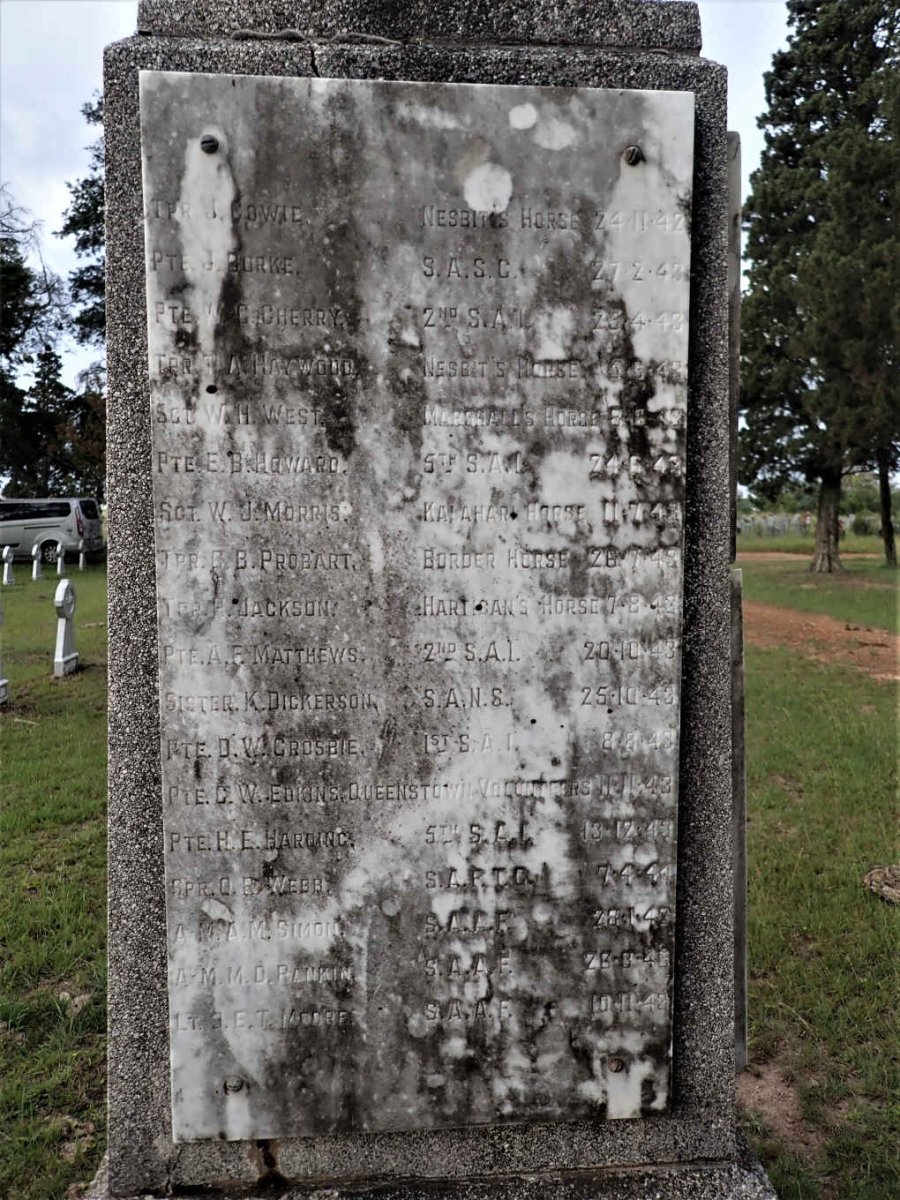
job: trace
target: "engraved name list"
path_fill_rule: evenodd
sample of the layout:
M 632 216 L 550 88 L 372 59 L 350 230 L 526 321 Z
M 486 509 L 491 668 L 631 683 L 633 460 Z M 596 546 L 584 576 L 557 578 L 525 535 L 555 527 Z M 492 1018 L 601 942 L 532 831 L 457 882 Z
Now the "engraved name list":
M 262 1138 L 520 1121 L 631 1118 L 666 1110 L 669 1099 L 693 111 L 692 94 L 141 73 L 141 94 L 174 1134 L 178 1140 Z

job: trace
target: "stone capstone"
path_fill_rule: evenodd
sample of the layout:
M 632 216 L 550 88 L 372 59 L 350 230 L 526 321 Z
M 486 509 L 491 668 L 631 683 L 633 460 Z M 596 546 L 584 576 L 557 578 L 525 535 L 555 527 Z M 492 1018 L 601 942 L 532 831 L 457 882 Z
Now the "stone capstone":
M 152 35 L 254 37 L 367 39 L 406 42 L 439 41 L 473 43 L 563 44 L 699 52 L 701 45 L 699 14 L 694 0 L 594 0 L 589 4 L 534 3 L 529 0 L 339 0 L 325 5 L 320 0 L 139 0 L 138 32 Z

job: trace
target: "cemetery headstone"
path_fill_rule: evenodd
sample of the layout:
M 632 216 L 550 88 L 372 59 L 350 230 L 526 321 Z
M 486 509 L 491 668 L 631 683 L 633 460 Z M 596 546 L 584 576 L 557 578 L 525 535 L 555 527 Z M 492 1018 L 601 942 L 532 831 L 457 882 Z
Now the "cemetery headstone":
M 14 581 L 13 565 L 14 551 L 12 546 L 4 546 L 2 552 L 2 561 L 3 565 L 2 576 L 2 582 L 4 586 L 12 585 Z
M 42 549 L 40 545 L 34 544 L 31 551 L 32 563 L 32 581 L 38 581 L 43 578 L 42 565 Z
M 84 540 L 80 538 L 78 548 L 78 566 L 79 572 L 84 572 L 85 568 L 85 557 Z
M 74 587 L 68 579 L 62 579 L 57 585 L 54 596 L 54 606 L 58 617 L 53 667 L 55 676 L 62 677 L 77 670 L 79 656 L 75 648 L 74 616 L 76 605 L 76 596 Z
M 144 0 L 138 36 L 108 50 L 106 81 L 108 218 L 110 573 L 110 1164 L 94 1195 L 314 1192 L 475 1198 L 549 1195 L 771 1197 L 763 1175 L 738 1159 L 733 1107 L 734 1049 L 729 520 L 728 212 L 723 69 L 700 58 L 696 5 L 613 0 L 568 11 L 525 3 L 296 6 L 273 1 Z
M 65 572 L 65 551 L 62 545 L 59 545 L 57 549 L 56 560 L 56 572 L 58 577 L 62 577 Z

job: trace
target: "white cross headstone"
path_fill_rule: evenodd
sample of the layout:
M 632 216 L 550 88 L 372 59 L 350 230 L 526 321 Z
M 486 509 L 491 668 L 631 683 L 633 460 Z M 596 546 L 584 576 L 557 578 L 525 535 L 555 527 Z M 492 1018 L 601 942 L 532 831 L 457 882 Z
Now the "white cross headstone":
M 78 566 L 81 573 L 85 570 L 85 561 L 84 540 L 83 538 L 79 540 L 78 550 L 79 552 Z
M 4 675 L 2 661 L 0 661 L 0 705 L 8 704 L 9 699 L 9 681 Z M 3 610 L 0 606 L 0 627 L 2 627 L 3 621 Z M 10 548 L 4 548 L 4 563 L 5 561 L 5 550 Z
M 54 675 L 59 678 L 75 671 L 78 664 L 78 655 L 75 649 L 74 626 L 73 617 L 76 605 L 76 596 L 74 588 L 68 579 L 62 579 L 57 586 L 54 597 L 54 604 L 58 618 L 54 664 Z
M 61 543 L 57 548 L 56 560 L 57 576 L 61 578 L 64 574 L 65 566 L 65 551 Z
M 3 568 L 2 583 L 5 586 L 14 584 L 13 569 L 13 546 L 4 546 L 2 553 Z
M 42 579 L 41 555 L 42 551 L 40 545 L 34 543 L 31 554 L 33 562 L 32 569 L 32 581 L 37 581 Z

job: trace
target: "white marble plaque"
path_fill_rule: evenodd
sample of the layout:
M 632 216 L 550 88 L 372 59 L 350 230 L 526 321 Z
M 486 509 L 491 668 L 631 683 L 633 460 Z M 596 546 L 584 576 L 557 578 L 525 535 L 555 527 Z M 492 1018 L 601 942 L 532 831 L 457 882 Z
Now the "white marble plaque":
M 692 94 L 141 73 L 141 92 L 158 609 L 174 1136 L 244 1139 L 540 1120 L 633 1118 L 666 1111 L 669 1101 L 693 112 Z

